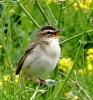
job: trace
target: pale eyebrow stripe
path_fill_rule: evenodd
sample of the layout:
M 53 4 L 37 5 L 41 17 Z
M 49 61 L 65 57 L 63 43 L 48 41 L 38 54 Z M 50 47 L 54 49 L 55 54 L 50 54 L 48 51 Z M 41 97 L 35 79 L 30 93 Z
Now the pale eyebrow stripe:
M 55 31 L 56 30 L 46 29 L 48 30 L 44 30 L 40 33 L 44 33 L 51 32 L 51 33 Z

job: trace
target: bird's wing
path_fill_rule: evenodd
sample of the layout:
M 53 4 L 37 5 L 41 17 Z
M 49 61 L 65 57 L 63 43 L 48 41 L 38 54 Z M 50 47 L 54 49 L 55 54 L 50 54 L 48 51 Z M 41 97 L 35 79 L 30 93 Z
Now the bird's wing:
M 20 73 L 22 66 L 24 62 L 27 57 L 32 51 L 39 43 L 32 43 L 27 49 L 24 53 L 20 60 L 19 59 L 18 66 L 16 71 L 16 75 Z

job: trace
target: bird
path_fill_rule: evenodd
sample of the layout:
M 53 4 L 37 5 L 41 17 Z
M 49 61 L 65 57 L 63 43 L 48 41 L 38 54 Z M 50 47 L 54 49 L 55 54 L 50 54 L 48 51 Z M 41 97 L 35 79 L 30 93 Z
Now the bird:
M 46 75 L 54 70 L 56 66 L 60 56 L 61 50 L 59 44 L 59 38 L 62 36 L 58 36 L 58 34 L 60 31 L 60 29 L 57 29 L 52 26 L 48 25 L 42 27 L 36 31 L 36 35 L 34 41 L 31 43 L 23 54 L 19 61 L 17 66 L 18 66 L 16 70 L 16 75 L 20 74 L 20 72 L 25 76 L 29 76 L 33 79 L 36 79 L 37 78 L 41 80 L 42 81 L 41 77 L 45 75 Z

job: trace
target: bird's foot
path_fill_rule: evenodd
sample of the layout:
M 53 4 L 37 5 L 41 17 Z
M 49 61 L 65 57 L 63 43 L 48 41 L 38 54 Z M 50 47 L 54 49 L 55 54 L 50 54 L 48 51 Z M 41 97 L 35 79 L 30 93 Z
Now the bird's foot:
M 46 85 L 46 81 L 38 77 L 36 81 L 36 83 L 40 83 L 41 84 Z

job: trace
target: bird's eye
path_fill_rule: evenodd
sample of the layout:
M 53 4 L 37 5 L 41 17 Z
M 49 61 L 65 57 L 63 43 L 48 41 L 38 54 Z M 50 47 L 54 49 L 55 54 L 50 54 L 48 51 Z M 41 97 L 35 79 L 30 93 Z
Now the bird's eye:
M 50 30 L 49 32 L 48 30 L 47 34 L 51 34 Z

